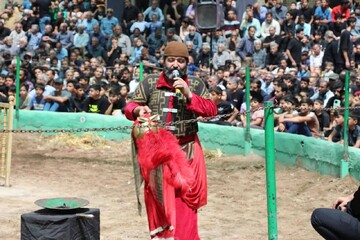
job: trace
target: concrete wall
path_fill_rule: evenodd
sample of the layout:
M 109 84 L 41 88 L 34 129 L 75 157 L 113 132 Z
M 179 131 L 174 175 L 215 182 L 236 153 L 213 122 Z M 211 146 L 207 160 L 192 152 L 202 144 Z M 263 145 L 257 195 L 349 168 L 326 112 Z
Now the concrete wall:
M 309 170 L 338 177 L 340 172 L 340 163 L 343 156 L 343 149 L 341 145 L 313 138 L 297 135 L 282 133 L 275 133 L 275 148 L 276 160 L 287 166 L 299 166 Z M 84 113 L 56 113 L 48 112 L 20 111 L 20 117 L 18 123 L 18 129 L 58 129 L 97 128 L 106 127 L 131 126 L 132 122 L 128 121 L 123 117 L 118 117 Z M 218 149 L 225 154 L 244 154 L 244 137 L 245 129 L 239 128 L 199 123 L 200 130 L 198 134 L 205 149 L 214 150 Z M 264 157 L 265 151 L 265 134 L 263 130 L 255 129 L 251 129 L 252 145 L 252 150 L 254 153 Z M 360 149 L 349 148 L 350 172 L 353 177 L 360 180 Z M 101 136 L 107 139 L 119 141 L 129 139 L 130 135 L 130 129 L 126 129 L 121 131 L 102 131 L 93 133 Z M 16 146 L 13 150 L 16 151 Z

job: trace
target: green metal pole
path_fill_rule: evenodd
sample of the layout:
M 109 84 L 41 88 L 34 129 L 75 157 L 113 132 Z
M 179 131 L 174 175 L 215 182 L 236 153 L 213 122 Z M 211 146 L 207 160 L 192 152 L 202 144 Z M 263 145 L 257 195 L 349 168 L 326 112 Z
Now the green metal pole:
M 20 95 L 20 67 L 21 63 L 20 59 L 20 55 L 18 55 L 16 59 L 16 86 L 15 103 L 16 103 L 15 106 L 16 111 L 15 116 L 16 116 L 16 120 L 14 125 L 15 129 L 17 129 L 19 120 L 19 113 Z
M 142 81 L 143 79 L 143 71 L 144 73 L 143 63 L 144 62 L 140 61 L 139 66 L 140 71 L 139 76 L 139 80 Z
M 343 159 L 341 160 L 340 173 L 340 177 L 343 178 L 348 175 L 349 171 L 349 162 L 348 155 L 349 157 L 348 146 L 348 127 L 349 111 L 348 106 L 349 108 L 349 71 L 346 72 L 345 83 L 345 101 L 344 105 L 345 109 L 344 113 L 344 117 L 343 132 L 344 130 L 343 137 L 343 142 L 344 148 Z
M 246 67 L 246 82 L 245 86 L 246 90 L 245 92 L 246 96 L 246 123 L 245 134 L 245 138 L 244 155 L 249 155 L 251 151 L 251 145 L 250 126 L 250 111 L 249 113 L 250 107 L 250 71 L 249 67 Z
M 268 240 L 278 240 L 277 221 L 277 214 L 276 191 L 276 185 L 275 162 L 274 139 L 274 114 L 272 106 L 273 106 L 273 103 L 268 101 L 269 102 L 265 102 L 265 146 L 266 168 L 266 175 L 267 197 L 268 223 Z

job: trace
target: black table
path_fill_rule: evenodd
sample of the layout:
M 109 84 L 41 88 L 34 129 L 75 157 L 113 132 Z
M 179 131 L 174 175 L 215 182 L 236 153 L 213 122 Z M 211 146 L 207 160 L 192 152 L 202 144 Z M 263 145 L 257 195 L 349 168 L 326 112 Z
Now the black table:
M 74 210 L 59 210 L 45 209 L 23 214 L 21 216 L 21 240 L 45 240 L 49 239 L 54 240 L 96 240 L 100 239 L 100 210 L 96 208 L 79 208 Z

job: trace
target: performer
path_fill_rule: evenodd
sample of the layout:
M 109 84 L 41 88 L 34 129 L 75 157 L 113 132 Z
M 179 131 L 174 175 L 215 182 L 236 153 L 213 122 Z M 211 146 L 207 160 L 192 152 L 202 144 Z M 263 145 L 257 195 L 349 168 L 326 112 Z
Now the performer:
M 141 158 L 139 151 L 138 155 L 141 174 L 145 182 L 144 193 L 151 238 L 158 239 L 199 240 L 197 220 L 197 210 L 207 203 L 207 187 L 206 168 L 202 149 L 197 135 L 198 127 L 197 122 L 183 122 L 174 126 L 166 123 L 192 119 L 196 119 L 199 116 L 208 117 L 217 115 L 217 107 L 211 100 L 204 82 L 198 78 L 186 75 L 189 54 L 186 46 L 180 42 L 170 42 L 164 50 L 164 68 L 160 75 L 150 75 L 141 82 L 135 92 L 131 102 L 125 107 L 125 115 L 130 120 L 136 120 L 139 116 L 154 115 L 159 115 L 161 122 L 165 124 L 165 129 L 159 130 L 160 138 L 149 134 L 137 142 L 137 150 L 149 151 L 150 157 L 143 153 Z M 143 149 L 142 142 L 147 137 L 152 137 L 157 140 L 147 141 L 148 145 L 156 141 L 160 148 Z M 147 163 L 143 164 L 144 158 L 152 158 L 152 162 L 155 166 L 151 169 Z M 175 140 L 176 145 L 180 150 L 179 154 L 171 145 L 171 135 Z M 159 159 L 153 160 L 153 158 L 166 155 L 173 159 L 163 160 Z M 165 155 L 159 155 L 152 151 L 168 151 Z M 170 141 L 158 139 L 166 136 Z M 184 161 L 181 165 L 181 156 L 184 155 Z M 164 131 L 172 134 L 168 137 Z M 137 186 L 137 194 L 140 187 Z M 178 188 L 179 182 L 182 187 Z M 135 176 L 137 171 L 135 167 Z

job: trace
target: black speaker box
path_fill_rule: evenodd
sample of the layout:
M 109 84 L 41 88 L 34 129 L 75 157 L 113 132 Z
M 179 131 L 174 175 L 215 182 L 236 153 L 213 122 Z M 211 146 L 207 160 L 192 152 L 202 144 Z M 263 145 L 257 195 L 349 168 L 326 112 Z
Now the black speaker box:
M 219 0 L 215 0 L 217 1 L 211 1 L 203 2 L 199 3 L 196 5 L 195 24 L 197 28 L 200 32 L 205 32 L 214 31 L 218 29 L 221 29 L 224 23 L 224 13 L 222 5 Z

